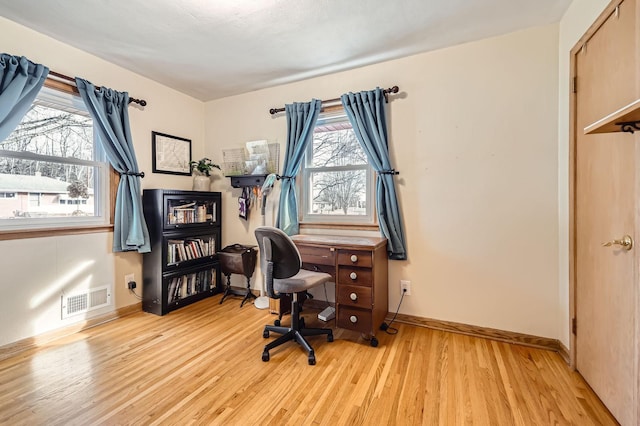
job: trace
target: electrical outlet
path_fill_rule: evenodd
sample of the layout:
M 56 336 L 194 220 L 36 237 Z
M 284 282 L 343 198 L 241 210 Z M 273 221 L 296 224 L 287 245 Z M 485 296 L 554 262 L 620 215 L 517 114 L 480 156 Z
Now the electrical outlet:
M 400 285 L 401 295 L 403 294 L 406 296 L 410 296 L 411 294 L 411 281 L 405 280 L 400 280 Z
M 128 289 L 129 289 L 129 282 L 135 281 L 135 277 L 134 274 L 126 274 L 124 278 L 125 288 Z

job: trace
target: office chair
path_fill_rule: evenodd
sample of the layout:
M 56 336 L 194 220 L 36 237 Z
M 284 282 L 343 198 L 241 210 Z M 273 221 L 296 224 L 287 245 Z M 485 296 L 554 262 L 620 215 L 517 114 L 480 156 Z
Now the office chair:
M 278 228 L 262 226 L 257 228 L 255 232 L 260 251 L 261 268 L 265 278 L 267 293 L 271 298 L 278 299 L 284 294 L 291 294 L 291 326 L 287 327 L 275 325 L 268 325 L 264 328 L 263 337 L 268 338 L 271 331 L 282 335 L 265 346 L 261 359 L 266 362 L 270 359 L 269 350 L 289 341 L 293 340 L 299 344 L 307 351 L 309 365 L 315 365 L 315 354 L 313 349 L 304 337 L 327 334 L 327 341 L 332 342 L 333 338 L 332 330 L 323 328 L 305 328 L 304 319 L 300 317 L 300 303 L 298 298 L 300 293 L 331 280 L 333 278 L 329 274 L 301 269 L 301 258 L 297 248 L 289 236 Z

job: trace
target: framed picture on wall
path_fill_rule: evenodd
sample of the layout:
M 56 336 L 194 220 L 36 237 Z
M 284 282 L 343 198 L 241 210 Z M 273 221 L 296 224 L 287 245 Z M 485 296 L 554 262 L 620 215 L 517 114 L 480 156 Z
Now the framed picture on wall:
M 248 216 L 248 210 L 247 199 L 240 197 L 239 199 L 238 197 L 239 211 L 239 217 L 243 219 L 247 220 Z
M 160 173 L 182 175 L 191 175 L 190 167 L 191 157 L 191 140 L 158 132 L 152 131 L 152 151 L 153 173 Z

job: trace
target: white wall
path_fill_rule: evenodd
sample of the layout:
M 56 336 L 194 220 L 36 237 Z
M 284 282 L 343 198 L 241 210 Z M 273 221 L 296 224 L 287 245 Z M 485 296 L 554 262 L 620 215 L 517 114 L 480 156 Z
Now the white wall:
M 559 81 L 558 164 L 559 248 L 559 280 L 560 284 L 559 303 L 561 310 L 559 329 L 559 338 L 568 349 L 570 340 L 569 313 L 569 174 L 569 127 L 570 51 L 578 41 L 609 3 L 609 0 L 574 0 L 559 23 L 559 65 L 558 69 Z
M 389 311 L 395 311 L 399 298 L 399 279 L 412 280 L 412 295 L 404 300 L 400 313 L 464 323 L 554 338 L 560 338 L 560 315 L 566 310 L 559 305 L 558 226 L 558 145 L 558 25 L 550 25 L 348 71 L 206 103 L 206 153 L 221 162 L 223 148 L 241 147 L 248 140 L 263 139 L 280 143 L 283 154 L 286 134 L 285 116 L 270 117 L 267 109 L 295 101 L 334 98 L 345 92 L 398 85 L 402 91 L 389 104 L 389 126 L 392 163 L 400 173 L 397 181 L 406 230 L 409 260 L 389 262 Z M 254 243 L 253 229 L 261 223 L 257 209 L 248 223 L 236 217 L 238 190 L 231 190 L 228 181 L 220 178 L 213 186 L 224 193 L 224 243 Z
M 141 284 L 141 256 L 136 253 L 111 253 L 111 233 L 85 235 L 4 241 L 0 241 L 0 265 L 2 272 L 0 287 L 3 295 L 0 302 L 0 345 L 58 328 L 74 321 L 60 321 L 60 295 L 78 286 L 94 287 L 108 283 L 115 283 L 115 301 L 113 309 L 139 302 L 124 287 L 124 274 L 133 273 Z M 130 93 L 131 97 L 142 98 L 149 102 L 144 109 L 133 106 L 129 108 L 132 133 L 140 169 L 147 174 L 142 183 L 144 188 L 160 188 L 191 189 L 191 178 L 152 173 L 151 152 L 151 130 L 192 139 L 194 159 L 203 154 L 204 140 L 204 106 L 202 102 L 185 95 L 7 20 L 0 17 L 0 31 L 3 35 L 3 51 L 15 55 L 23 55 L 36 62 L 45 64 L 55 71 L 71 76 L 78 75 L 95 83 Z M 81 275 L 74 275 L 80 266 L 84 265 Z
M 139 164 L 147 174 L 142 186 L 148 188 L 190 189 L 191 178 L 151 173 L 151 130 L 193 139 L 193 159 L 206 155 L 222 162 L 222 148 L 239 147 L 249 140 L 264 139 L 280 143 L 284 152 L 285 117 L 268 115 L 268 109 L 293 101 L 335 97 L 341 93 L 399 84 L 402 94 L 394 96 L 388 110 L 392 160 L 401 173 L 397 181 L 407 234 L 409 261 L 390 263 L 390 310 L 397 308 L 399 278 L 413 281 L 413 295 L 404 300 L 402 313 L 558 338 L 568 346 L 568 188 L 568 52 L 608 2 L 604 0 L 575 0 L 559 25 L 537 28 L 354 70 L 211 102 L 205 104 L 0 17 L 4 52 L 22 55 L 67 75 L 77 75 L 149 101 L 145 109 L 129 108 Z M 3 273 L 0 283 L 5 295 L 0 302 L 0 345 L 59 327 L 58 299 L 61 291 L 69 291 L 70 285 L 51 293 L 52 284 L 59 284 L 72 268 L 73 253 L 94 262 L 87 272 L 97 283 L 109 280 L 115 283 L 116 308 L 138 302 L 124 290 L 123 275 L 130 272 L 141 275 L 141 257 L 135 253 L 111 254 L 111 236 L 107 234 L 0 242 Z M 253 210 L 249 223 L 237 218 L 236 199 L 240 191 L 231 189 L 227 180 L 219 176 L 212 186 L 225 194 L 223 243 L 254 243 L 253 229 L 260 224 L 259 211 Z M 43 301 L 35 308 L 28 304 L 38 294 Z M 267 214 L 267 223 L 273 223 L 273 209 Z

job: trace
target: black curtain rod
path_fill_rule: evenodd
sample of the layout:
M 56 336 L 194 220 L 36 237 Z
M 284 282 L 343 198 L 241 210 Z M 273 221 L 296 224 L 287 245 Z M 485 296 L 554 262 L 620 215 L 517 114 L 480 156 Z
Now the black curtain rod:
M 393 86 L 393 87 L 386 89 L 382 90 L 385 97 L 386 102 L 388 103 L 388 94 L 391 93 L 398 93 L 399 91 L 399 87 L 397 86 Z M 279 112 L 281 112 L 285 111 L 285 108 L 271 108 L 269 111 L 271 115 L 273 115 Z M 322 104 L 339 102 L 342 99 L 338 98 L 333 98 L 335 99 L 323 100 L 321 102 Z
M 61 79 L 68 81 L 74 84 L 75 86 L 75 78 L 65 75 L 51 70 L 50 69 L 49 74 Z M 134 103 L 138 104 L 143 107 L 147 105 L 147 104 L 146 100 L 129 97 L 129 103 Z M 99 89 L 101 87 L 96 86 L 96 89 Z

